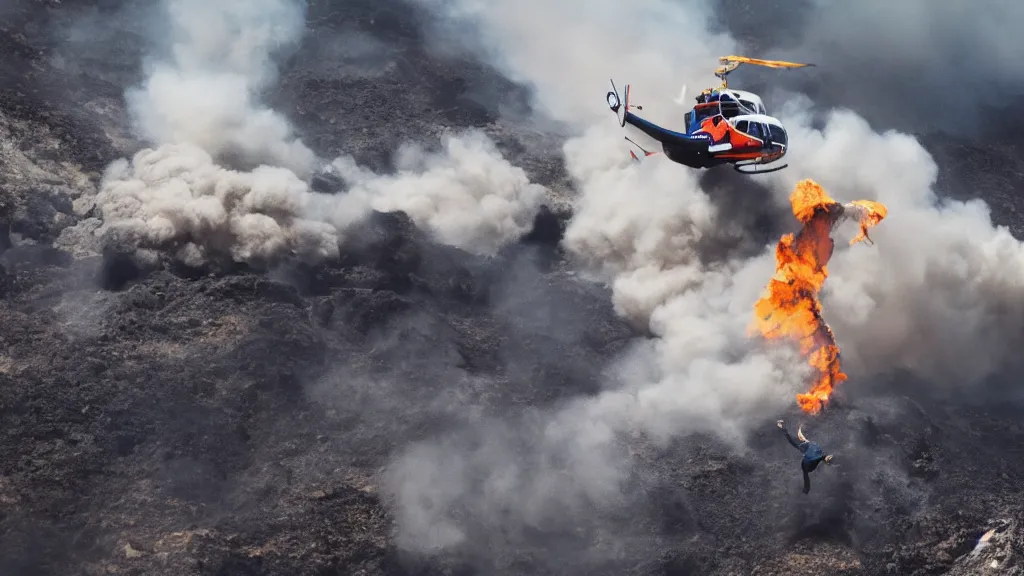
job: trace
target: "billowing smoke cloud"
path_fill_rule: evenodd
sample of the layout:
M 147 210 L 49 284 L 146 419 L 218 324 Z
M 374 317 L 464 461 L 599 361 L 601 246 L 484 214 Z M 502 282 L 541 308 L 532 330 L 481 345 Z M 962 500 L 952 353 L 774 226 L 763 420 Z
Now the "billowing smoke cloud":
M 824 287 L 825 310 L 844 355 L 844 364 L 857 374 L 872 375 L 898 368 L 907 369 L 937 384 L 969 386 L 996 372 L 1019 348 L 1024 309 L 1024 246 L 1004 228 L 992 226 L 988 206 L 981 200 L 939 202 L 932 189 L 939 168 L 915 138 L 896 132 L 874 133 L 864 120 L 848 110 L 831 112 L 823 129 L 811 128 L 811 119 L 797 106 L 790 106 L 782 115 L 794 141 L 801 144 L 792 151 L 791 171 L 776 176 L 778 193 L 788 193 L 798 177 L 813 177 L 836 197 L 853 198 L 861 196 L 882 202 L 889 208 L 889 218 L 872 233 L 875 250 L 838 250 L 829 267 L 835 274 Z
M 417 146 L 405 146 L 397 156 L 397 174 L 380 176 L 359 168 L 351 157 L 339 158 L 333 164 L 333 169 L 351 185 L 348 194 L 372 198 L 372 207 L 379 212 L 403 211 L 421 228 L 430 232 L 440 241 L 477 253 L 492 254 L 509 241 L 527 233 L 547 190 L 530 182 L 524 171 L 503 159 L 493 143 L 482 133 L 472 131 L 458 137 L 452 136 L 445 137 L 445 154 L 428 154 Z
M 449 439 L 416 447 L 396 460 L 389 482 L 396 499 L 403 544 L 421 550 L 458 543 L 468 536 L 453 514 L 494 522 L 511 514 L 527 525 L 545 527 L 531 511 L 554 510 L 570 517 L 579 498 L 600 505 L 616 500 L 615 484 L 628 462 L 611 448 L 618 435 L 639 429 L 664 442 L 694 431 L 711 432 L 743 451 L 744 434 L 787 408 L 806 375 L 796 358 L 780 350 L 759 350 L 746 336 L 754 304 L 774 270 L 770 247 L 754 258 L 701 263 L 700 245 L 722 218 L 693 171 L 654 157 L 637 168 L 629 165 L 619 129 L 602 101 L 608 75 L 629 78 L 650 119 L 677 123 L 685 110 L 670 103 L 685 82 L 693 91 L 711 84 L 715 56 L 743 52 L 728 37 L 707 32 L 710 13 L 705 2 L 582 3 L 573 1 L 481 4 L 456 1 L 434 3 L 449 18 L 446 31 L 474 29 L 478 41 L 510 76 L 533 84 L 540 110 L 573 124 L 581 135 L 565 144 L 566 164 L 579 192 L 564 246 L 611 282 L 617 311 L 658 338 L 619 360 L 615 372 L 621 379 L 606 392 L 549 413 L 526 433 L 475 444 Z M 790 169 L 767 180 L 775 192 L 764 199 L 784 205 L 798 178 L 814 178 L 839 202 L 865 198 L 883 202 L 890 216 L 872 235 L 877 247 L 836 248 L 824 294 L 826 318 L 834 328 L 854 387 L 857 377 L 902 368 L 967 386 L 994 370 L 1015 347 L 1024 310 L 1024 248 L 1005 231 L 994 228 L 982 202 L 938 204 L 931 189 L 937 168 L 914 138 L 894 132 L 874 133 L 863 119 L 849 111 L 832 112 L 823 131 L 815 130 L 804 99 L 774 108 L 791 127 Z M 552 479 L 567 476 L 580 483 L 571 489 Z
M 314 153 L 295 137 L 286 118 L 256 101 L 256 95 L 276 78 L 276 70 L 272 63 L 274 52 L 299 40 L 305 27 L 303 4 L 289 0 L 231 0 L 224 2 L 205 2 L 201 0 L 168 0 L 165 4 L 170 25 L 171 43 L 169 59 L 162 58 L 151 64 L 148 78 L 142 87 L 128 91 L 127 97 L 136 125 L 148 140 L 159 143 L 197 145 L 214 157 L 227 153 L 240 155 L 250 163 L 267 163 L 287 168 L 305 177 L 313 170 L 316 160 Z
M 291 0 L 213 3 L 190 0 L 167 0 L 163 3 L 169 27 L 169 52 L 147 63 L 148 75 L 142 86 L 128 91 L 126 97 L 135 127 L 143 138 L 157 146 L 138 151 L 130 162 L 121 160 L 108 167 L 95 202 L 101 225 L 88 221 L 65 231 L 63 242 L 75 242 L 91 236 L 103 244 L 138 250 L 138 255 L 153 258 L 161 251 L 192 266 L 223 258 L 258 264 L 291 253 L 310 260 L 337 255 L 337 230 L 306 215 L 312 196 L 302 178 L 312 173 L 317 160 L 313 152 L 295 137 L 286 118 L 259 103 L 256 95 L 274 79 L 273 51 L 298 40 L 305 24 L 302 5 Z M 224 156 L 257 168 L 247 173 L 226 168 L 219 163 Z
M 312 195 L 307 185 L 290 170 L 263 165 L 250 172 L 239 172 L 219 167 L 203 149 L 189 144 L 169 144 L 155 150 L 145 149 L 136 154 L 131 163 L 119 161 L 109 167 L 97 203 L 106 223 L 105 233 L 110 241 L 148 251 L 170 251 L 185 264 L 199 266 L 213 257 L 228 256 L 239 262 L 269 262 L 290 252 L 309 262 L 338 256 L 337 230 L 329 224 L 295 217 L 307 211 Z
M 692 92 L 715 80 L 710 71 L 718 54 L 734 51 L 728 38 L 704 33 L 710 13 L 702 3 L 651 2 L 625 10 L 610 2 L 584 5 L 576 2 L 491 3 L 466 21 L 484 37 L 496 39 L 497 63 L 513 77 L 533 81 L 538 104 L 544 112 L 575 126 L 581 134 L 564 145 L 567 167 L 578 188 L 574 217 L 566 233 L 565 245 L 581 262 L 611 281 L 616 311 L 659 337 L 635 348 L 611 370 L 616 378 L 607 391 L 540 416 L 538 421 L 491 425 L 483 445 L 457 438 L 415 447 L 397 460 L 388 481 L 396 498 L 403 545 L 420 550 L 461 543 L 471 536 L 449 515 L 468 508 L 473 522 L 496 522 L 509 516 L 526 525 L 545 530 L 585 513 L 586 505 L 604 505 L 620 500 L 619 485 L 629 463 L 615 443 L 621 435 L 640 430 L 656 442 L 666 442 L 685 431 L 713 431 L 742 450 L 742 437 L 754 416 L 773 413 L 790 403 L 806 369 L 797 357 L 786 350 L 757 350 L 746 335 L 754 302 L 774 269 L 770 255 L 750 261 L 702 263 L 697 245 L 716 230 L 719 214 L 699 185 L 698 174 L 657 158 L 638 169 L 631 165 L 618 128 L 602 100 L 609 74 L 634 82 L 635 93 L 652 115 L 669 122 L 688 108 L 671 103 L 685 83 Z M 456 20 L 467 15 L 455 10 Z
M 96 202 L 105 222 L 103 233 L 109 243 L 136 248 L 153 257 L 161 251 L 188 265 L 197 266 L 216 258 L 229 258 L 235 262 L 268 263 L 289 255 L 311 263 L 337 257 L 344 232 L 371 211 L 406 211 L 416 224 L 443 242 L 477 253 L 492 254 L 507 242 L 527 233 L 546 190 L 529 182 L 523 171 L 504 160 L 490 141 L 477 132 L 447 139 L 445 153 L 429 155 L 416 148 L 406 148 L 399 164 L 401 170 L 393 176 L 379 176 L 359 167 L 349 158 L 336 159 L 332 168 L 351 185 L 346 194 L 327 196 L 311 192 L 308 185 L 289 169 L 263 165 L 247 173 L 219 167 L 205 150 L 191 144 L 171 144 L 138 152 L 130 163 L 121 160 L 109 167 Z
M 450 136 L 443 154 L 427 154 L 413 147 L 399 153 L 397 176 L 377 176 L 344 157 L 329 165 L 298 139 L 286 117 L 260 103 L 258 96 L 276 79 L 275 52 L 298 42 L 305 27 L 303 4 L 294 0 L 269 0 L 212 3 L 193 0 L 164 0 L 170 28 L 168 53 L 148 63 L 148 77 L 141 87 L 129 90 L 126 97 L 138 132 L 157 147 L 141 150 L 129 161 L 115 162 L 107 171 L 95 201 L 103 225 L 88 221 L 64 233 L 63 244 L 73 243 L 92 237 L 153 259 L 161 252 L 194 267 L 216 259 L 263 265 L 285 256 L 314 261 L 337 256 L 346 230 L 372 211 L 403 210 L 440 240 L 476 252 L 490 253 L 528 231 L 546 190 L 529 182 L 523 171 L 509 164 L 490 141 L 477 132 Z M 347 192 L 329 196 L 312 192 L 306 182 L 317 169 L 337 172 L 350 185 Z M 227 162 L 256 167 L 247 171 L 226 168 Z
M 558 120 L 584 126 L 610 118 L 603 96 L 610 77 L 619 81 L 620 90 L 626 81 L 635 83 L 637 97 L 649 104 L 648 114 L 663 115 L 666 121 L 681 117 L 687 109 L 671 103 L 685 83 L 693 97 L 698 89 L 715 80 L 711 72 L 717 56 L 727 54 L 735 46 L 730 37 L 707 32 L 713 14 L 704 0 L 652 0 L 625 6 L 613 0 L 597 0 L 586 3 L 565 0 L 550 3 L 539 0 L 477 3 L 466 0 L 428 0 L 422 3 L 440 12 L 446 19 L 435 31 L 435 41 L 450 47 L 453 43 L 491 55 L 496 65 L 511 78 L 536 87 L 536 108 Z

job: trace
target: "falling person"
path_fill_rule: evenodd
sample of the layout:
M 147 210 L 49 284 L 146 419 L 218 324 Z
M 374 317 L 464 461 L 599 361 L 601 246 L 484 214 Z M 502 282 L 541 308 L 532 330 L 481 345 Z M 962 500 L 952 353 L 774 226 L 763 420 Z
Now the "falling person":
M 820 462 L 824 461 L 827 464 L 831 464 L 834 455 L 825 455 L 821 447 L 817 443 L 809 441 L 802 433 L 802 426 L 798 428 L 797 436 L 797 440 L 793 439 L 785 427 L 783 420 L 778 420 L 777 425 L 783 432 L 790 443 L 804 454 L 801 464 L 801 468 L 803 473 L 803 494 L 809 493 L 810 487 L 810 480 L 809 473 L 815 470 Z

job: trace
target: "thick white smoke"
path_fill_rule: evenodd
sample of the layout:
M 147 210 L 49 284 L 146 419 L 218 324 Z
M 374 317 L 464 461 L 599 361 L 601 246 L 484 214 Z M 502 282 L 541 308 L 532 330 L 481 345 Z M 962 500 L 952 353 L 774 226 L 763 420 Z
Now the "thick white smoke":
M 360 168 L 348 157 L 327 165 L 296 137 L 286 117 L 260 103 L 257 95 L 275 80 L 274 52 L 299 40 L 305 28 L 303 3 L 292 0 L 205 2 L 197 0 L 164 0 L 170 27 L 170 53 L 149 63 L 146 82 L 126 95 L 138 132 L 155 145 L 109 167 L 95 201 L 103 225 L 87 222 L 67 231 L 62 243 L 73 243 L 92 236 L 153 258 L 159 251 L 194 266 L 217 258 L 259 264 L 289 255 L 313 261 L 336 256 L 347 229 L 373 211 L 403 210 L 440 240 L 475 252 L 491 253 L 528 231 L 546 190 L 529 182 L 523 171 L 509 164 L 487 138 L 475 132 L 448 137 L 444 154 L 430 155 L 411 147 L 400 154 L 398 176 L 379 176 Z M 352 187 L 346 194 L 325 195 L 312 192 L 305 181 L 320 168 L 336 170 Z M 225 157 L 259 167 L 245 172 L 222 167 Z
M 635 348 L 614 372 L 639 379 L 620 381 L 599 396 L 547 414 L 540 432 L 530 433 L 525 440 L 491 436 L 484 449 L 467 450 L 454 441 L 414 448 L 397 460 L 388 481 L 397 499 L 402 545 L 423 550 L 459 543 L 467 536 L 450 515 L 453 508 L 468 507 L 477 521 L 494 521 L 500 510 L 516 510 L 517 520 L 541 528 L 558 518 L 572 517 L 584 503 L 614 501 L 628 463 L 614 445 L 620 434 L 641 431 L 654 440 L 666 441 L 685 431 L 714 431 L 741 448 L 742 437 L 752 415 L 772 413 L 792 402 L 804 364 L 784 351 L 758 351 L 745 336 L 753 304 L 773 270 L 771 257 L 706 266 L 700 259 L 696 244 L 716 227 L 717 213 L 693 172 L 656 157 L 637 168 L 631 164 L 620 131 L 602 99 L 609 75 L 634 84 L 634 95 L 651 118 L 678 123 L 688 108 L 671 103 L 685 83 L 693 93 L 716 79 L 710 73 L 718 55 L 734 51 L 730 39 L 704 32 L 710 14 L 702 2 L 648 2 L 626 8 L 617 3 L 537 2 L 525 3 L 445 3 L 455 21 L 493 41 L 498 64 L 514 78 L 532 81 L 542 110 L 577 127 L 582 134 L 565 144 L 566 165 L 579 190 L 564 244 L 584 263 L 603 273 L 613 286 L 616 309 L 635 323 L 648 328 L 660 338 Z M 527 458 L 516 443 L 527 442 Z
M 982 200 L 939 202 L 932 189 L 939 168 L 915 138 L 898 132 L 874 133 L 865 121 L 851 111 L 833 111 L 822 130 L 811 128 L 811 118 L 798 106 L 790 106 L 781 114 L 796 145 L 790 157 L 791 170 L 775 176 L 778 194 L 788 194 L 798 178 L 814 178 L 837 199 L 849 200 L 862 198 L 880 201 L 890 209 L 887 218 L 872 232 L 875 248 L 838 250 L 830 265 L 831 275 L 823 291 L 825 312 L 843 352 L 844 364 L 856 374 L 870 375 L 904 367 L 936 384 L 969 386 L 990 375 L 1017 351 L 1024 314 L 1024 246 L 1004 228 L 992 225 L 988 207 Z
M 508 77 L 536 86 L 536 106 L 556 119 L 582 126 L 610 119 L 603 97 L 609 78 L 615 79 L 621 91 L 626 82 L 632 82 L 637 96 L 652 119 L 679 120 L 688 108 L 671 103 L 685 83 L 689 89 L 688 103 L 700 88 L 713 81 L 712 69 L 718 56 L 730 53 L 735 45 L 730 37 L 707 31 L 713 14 L 705 0 L 646 0 L 627 5 L 611 0 L 546 2 L 542 0 L 479 2 L 468 0 L 426 0 L 422 3 L 446 15 L 449 26 L 438 30 L 436 41 L 448 44 L 456 43 L 491 54 L 495 63 Z
M 272 58 L 279 48 L 295 44 L 301 37 L 305 26 L 303 4 L 289 0 L 229 0 L 221 2 L 208 2 L 201 0 L 169 0 L 165 3 L 170 26 L 171 44 L 170 57 L 152 62 L 145 85 L 126 94 L 137 127 L 145 138 L 156 143 L 197 145 L 214 157 L 226 153 L 239 154 L 252 163 L 267 163 L 287 168 L 304 177 L 314 169 L 316 160 L 314 153 L 295 137 L 287 119 L 256 101 L 256 95 L 277 77 Z
M 793 405 L 793 393 L 803 387 L 801 361 L 780 351 L 762 351 L 746 337 L 755 302 L 774 272 L 773 245 L 756 258 L 706 264 L 699 259 L 698 242 L 715 228 L 719 214 L 697 180 L 698 172 L 655 157 L 638 167 L 630 166 L 622 134 L 602 101 L 608 75 L 633 81 L 635 102 L 643 104 L 648 118 L 678 124 L 685 109 L 670 103 L 684 83 L 690 87 L 686 105 L 700 88 L 712 85 L 715 56 L 743 52 L 727 37 L 708 32 L 709 3 L 648 1 L 638 3 L 547 1 L 478 3 L 456 0 L 434 3 L 449 19 L 450 29 L 476 30 L 477 40 L 511 76 L 533 84 L 541 110 L 577 126 L 581 135 L 565 144 L 566 163 L 580 193 L 564 244 L 583 262 L 604 273 L 613 287 L 616 309 L 632 321 L 650 329 L 659 339 L 622 359 L 617 374 L 633 375 L 614 389 L 550 414 L 547 426 L 560 432 L 556 441 L 545 433 L 533 438 L 530 448 L 541 462 L 558 462 L 563 451 L 589 455 L 584 466 L 516 461 L 514 446 L 497 442 L 471 452 L 449 442 L 417 448 L 397 460 L 390 481 L 397 500 L 404 545 L 419 548 L 455 543 L 463 537 L 448 511 L 462 505 L 487 518 L 496 502 L 549 506 L 567 513 L 572 498 L 547 479 L 566 474 L 582 484 L 572 495 L 606 503 L 614 499 L 613 485 L 628 461 L 607 461 L 615 435 L 637 429 L 666 441 L 694 431 L 713 432 L 742 450 L 743 434 Z M 937 205 L 931 187 L 937 173 L 934 163 L 913 138 L 896 133 L 877 134 L 852 112 L 833 112 L 824 131 L 814 131 L 799 101 L 784 109 L 778 102 L 772 107 L 791 127 L 790 169 L 772 178 L 776 197 L 764 199 L 785 205 L 797 179 L 814 178 L 837 200 L 876 199 L 888 204 L 889 216 L 872 234 L 876 247 L 860 244 L 846 250 L 840 237 L 826 286 L 825 309 L 852 373 L 860 376 L 904 366 L 926 377 L 977 381 L 1013 349 L 1024 310 L 1024 249 L 1006 231 L 994 228 L 982 203 Z M 431 537 L 429 526 L 445 526 L 443 541 Z
M 734 438 L 749 412 L 775 400 L 780 406 L 789 400 L 785 387 L 798 385 L 794 382 L 763 386 L 751 385 L 766 373 L 761 357 L 750 357 L 756 368 L 744 369 L 741 359 L 750 346 L 745 335 L 752 304 L 771 274 L 772 261 L 767 257 L 755 263 L 725 263 L 708 270 L 698 259 L 697 243 L 714 229 L 718 218 L 708 196 L 700 189 L 697 172 L 683 169 L 661 158 L 651 159 L 638 169 L 631 165 L 622 135 L 602 97 L 611 75 L 621 91 L 627 82 L 632 83 L 634 101 L 643 105 L 645 117 L 678 125 L 698 91 L 717 82 L 712 73 L 718 56 L 736 52 L 735 42 L 726 35 L 709 32 L 713 12 L 704 1 L 674 2 L 655 0 L 623 6 L 614 2 L 498 2 L 482 4 L 459 0 L 435 3 L 456 23 L 473 30 L 509 76 L 530 82 L 536 89 L 537 103 L 543 111 L 584 131 L 565 145 L 567 167 L 580 190 L 564 244 L 579 258 L 605 272 L 613 285 L 616 310 L 662 337 L 658 345 L 665 374 L 661 382 L 650 382 L 652 393 L 681 399 L 679 404 L 651 403 L 667 409 L 664 415 L 651 414 L 651 427 L 661 428 L 660 418 L 677 423 L 663 427 L 693 430 L 703 428 L 701 415 L 714 414 L 705 424 Z M 692 375 L 694 361 L 707 373 L 717 371 L 736 380 L 710 383 Z M 683 85 L 689 90 L 682 107 L 673 102 Z M 690 406 L 693 417 L 675 411 Z M 761 272 L 745 272 L 750 265 Z M 792 368 L 784 363 L 777 370 Z
M 100 224 L 88 220 L 65 232 L 65 244 L 93 236 L 105 244 L 136 250 L 140 256 L 154 257 L 160 251 L 193 266 L 219 257 L 258 264 L 291 253 L 311 260 L 337 255 L 338 231 L 307 213 L 313 197 L 302 178 L 311 174 L 317 161 L 313 152 L 295 137 L 287 119 L 259 103 L 255 95 L 276 78 L 272 58 L 274 51 L 299 39 L 305 23 L 302 5 L 291 0 L 204 2 L 193 0 L 165 0 L 170 52 L 147 63 L 148 77 L 142 86 L 128 91 L 125 96 L 139 135 L 156 145 L 136 153 L 131 161 L 121 160 L 108 167 L 95 200 Z M 225 169 L 217 160 L 225 154 L 260 167 L 248 172 Z
M 518 238 L 530 230 L 534 216 L 545 198 L 546 189 L 530 182 L 524 171 L 503 159 L 493 143 L 483 133 L 471 131 L 459 136 L 446 136 L 444 154 L 428 154 L 417 146 L 406 146 L 398 152 L 396 174 L 382 176 L 360 169 L 350 157 L 336 159 L 333 166 L 337 173 L 351 185 L 348 195 L 370 198 L 373 209 L 382 212 L 403 211 L 421 228 L 432 233 L 439 241 L 477 253 L 493 254 L 510 240 Z
M 198 267 L 213 256 L 226 255 L 239 262 L 268 262 L 292 252 L 308 262 L 338 256 L 338 231 L 329 224 L 295 217 L 307 211 L 313 196 L 307 185 L 288 169 L 263 165 L 250 172 L 239 172 L 219 167 L 203 149 L 189 144 L 169 144 L 156 149 L 141 150 L 130 162 L 118 161 L 108 168 L 96 203 L 105 220 L 108 238 L 120 244 L 150 251 L 173 250 L 179 261 Z
M 523 171 L 504 160 L 490 141 L 477 132 L 447 139 L 445 153 L 430 155 L 411 147 L 404 152 L 397 175 L 380 176 L 359 168 L 349 157 L 336 160 L 332 166 L 352 187 L 339 196 L 316 195 L 292 170 L 264 165 L 248 173 L 222 168 L 202 148 L 187 144 L 170 144 L 138 152 L 131 162 L 119 161 L 109 167 L 96 202 L 105 222 L 102 232 L 110 242 L 149 252 L 169 252 L 178 260 L 195 267 L 217 257 L 228 257 L 237 262 L 267 263 L 288 255 L 311 263 L 336 257 L 345 231 L 371 211 L 405 211 L 418 226 L 434 234 L 438 240 L 477 253 L 492 254 L 505 244 L 529 231 L 533 217 L 544 197 L 545 189 L 530 183 Z

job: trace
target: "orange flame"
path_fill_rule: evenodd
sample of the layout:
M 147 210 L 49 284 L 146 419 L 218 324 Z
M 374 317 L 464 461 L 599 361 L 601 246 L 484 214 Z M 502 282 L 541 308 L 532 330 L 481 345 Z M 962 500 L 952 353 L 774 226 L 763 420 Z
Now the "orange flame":
M 878 224 L 887 214 L 887 210 L 886 206 L 876 202 L 865 200 L 858 200 L 846 204 L 847 211 L 859 212 L 860 231 L 857 236 L 850 241 L 851 246 L 856 243 L 865 240 L 869 243 L 873 244 L 868 234 L 868 229 Z
M 816 182 L 806 179 L 799 182 L 790 199 L 794 215 L 804 226 L 797 235 L 787 234 L 781 238 L 776 250 L 777 267 L 764 295 L 754 306 L 756 316 L 750 330 L 770 340 L 785 339 L 795 341 L 816 373 L 809 392 L 797 395 L 797 403 L 805 412 L 816 414 L 826 405 L 835 386 L 848 378 L 840 369 L 840 355 L 832 331 L 822 317 L 818 295 L 828 275 L 827 264 L 835 248 L 830 232 L 840 219 L 856 217 L 860 224 L 860 233 L 851 241 L 851 245 L 863 240 L 871 242 L 868 229 L 878 224 L 887 214 L 887 207 L 876 202 L 862 200 L 843 205 L 830 198 Z

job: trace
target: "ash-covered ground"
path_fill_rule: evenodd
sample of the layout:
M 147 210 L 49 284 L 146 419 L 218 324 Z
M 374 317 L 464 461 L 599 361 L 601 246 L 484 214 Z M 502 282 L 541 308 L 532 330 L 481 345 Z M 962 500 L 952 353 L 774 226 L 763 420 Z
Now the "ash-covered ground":
M 104 220 L 123 216 L 98 197 L 111 164 L 144 148 L 196 138 L 192 118 L 218 99 L 219 83 L 201 84 L 197 104 L 154 124 L 134 118 L 126 92 L 152 78 L 155 52 L 216 53 L 187 39 L 239 33 L 206 17 L 200 1 L 6 0 L 0 4 L 0 423 L 0 574 L 390 575 L 553 574 L 1017 574 L 1024 570 L 1024 436 L 1014 358 L 993 357 L 970 387 L 930 382 L 926 348 L 901 366 L 875 371 L 854 368 L 830 409 L 816 418 L 802 415 L 783 392 L 783 410 L 741 408 L 743 448 L 715 428 L 630 420 L 607 408 L 616 381 L 649 378 L 651 346 L 666 330 L 640 321 L 614 292 L 623 286 L 586 274 L 561 242 L 578 189 L 562 156 L 568 128 L 530 108 L 536 86 L 502 68 L 484 47 L 436 41 L 455 29 L 433 26 L 432 2 L 310 0 L 294 43 L 276 38 L 281 0 L 233 3 L 239 13 L 267 6 L 271 19 L 240 20 L 240 51 L 219 63 L 236 75 L 266 36 L 278 70 L 251 89 L 261 103 L 235 125 L 230 104 L 209 114 L 208 129 L 241 135 L 202 141 L 219 165 L 244 172 L 263 162 L 300 166 L 303 151 L 267 117 L 279 113 L 316 158 L 349 158 L 374 175 L 319 168 L 306 175 L 312 191 L 334 200 L 378 185 L 393 209 L 372 205 L 359 218 L 333 217 L 338 253 L 310 257 L 296 237 L 321 228 L 286 227 L 311 213 L 276 216 L 288 248 L 277 249 L 275 229 L 214 231 L 206 244 L 194 239 L 207 228 L 193 224 L 188 238 L 159 235 L 160 226 L 109 236 L 95 234 Z M 985 198 L 997 223 L 1020 235 L 1021 139 L 995 123 L 984 138 L 929 132 L 918 135 L 939 163 L 938 190 L 951 198 Z M 785 206 L 763 201 L 766 185 L 715 171 L 699 179 L 722 218 L 713 232 L 692 240 L 706 269 L 759 254 L 792 226 Z M 427 177 L 397 184 L 382 179 L 402 170 L 402 147 L 414 142 L 435 153 L 445 131 L 478 128 L 513 167 L 428 160 Z M 814 472 L 810 495 L 800 494 L 799 457 L 773 425 L 780 417 L 836 453 L 838 465 Z M 949 307 L 971 311 L 991 297 L 993 335 L 1011 343 L 1021 334 L 1012 294 L 993 295 L 981 284 Z M 752 25 L 751 9 L 722 3 L 719 25 L 764 50 L 783 40 Z M 454 220 L 443 217 L 456 187 L 505 224 L 485 227 L 474 202 Z M 965 349 L 953 334 L 930 333 L 899 345 Z M 179 81 L 215 76 L 222 70 L 182 56 Z M 512 190 L 498 208 L 471 194 L 491 180 Z M 167 37 L 166 6 L 175 7 L 189 35 Z M 194 155 L 158 166 L 162 177 L 184 164 L 213 175 Z M 994 275 L 965 254 L 960 280 Z M 277 198 L 257 180 L 246 204 Z M 605 251 L 609 262 L 628 248 L 618 244 Z M 714 409 L 729 416 L 735 393 Z M 272 137 L 288 149 L 254 145 Z M 866 344 L 857 361 L 873 364 Z M 644 389 L 625 387 L 638 404 Z M 151 108 L 167 104 L 150 90 Z M 703 385 L 715 397 L 713 371 Z M 249 184 L 209 184 L 216 191 Z M 502 237 L 495 250 L 474 249 Z M 545 188 L 539 198 L 523 181 Z M 442 191 L 419 199 L 419 188 Z

